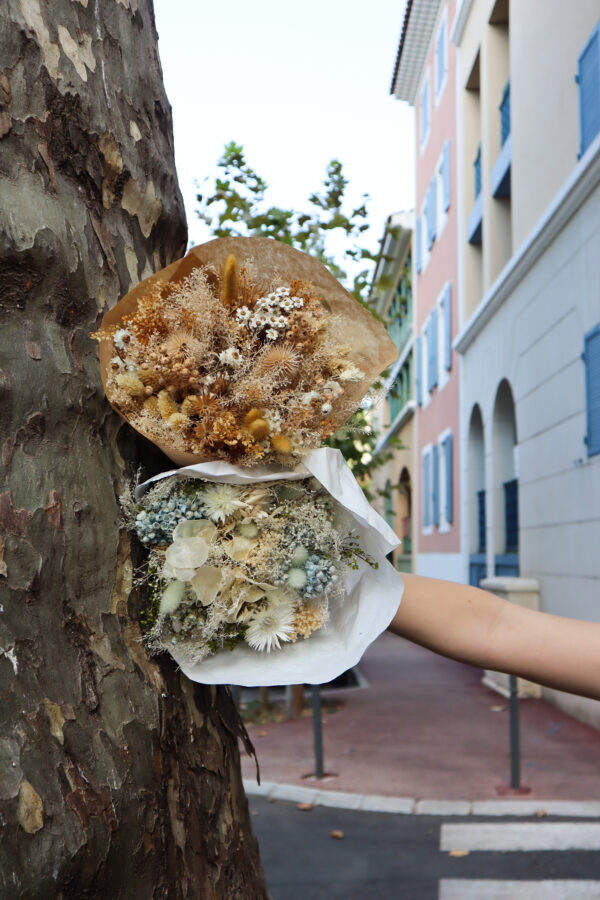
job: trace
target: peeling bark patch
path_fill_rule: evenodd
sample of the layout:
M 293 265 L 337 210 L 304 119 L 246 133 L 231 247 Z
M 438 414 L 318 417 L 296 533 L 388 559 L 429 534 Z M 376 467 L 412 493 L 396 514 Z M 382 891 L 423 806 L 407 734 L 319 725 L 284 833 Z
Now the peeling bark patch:
M 79 34 L 77 42 L 71 35 L 67 28 L 62 25 L 58 25 L 58 34 L 60 43 L 65 54 L 71 61 L 77 73 L 85 83 L 87 80 L 87 68 L 94 73 L 96 66 L 96 61 L 91 48 L 91 35 L 86 33 Z
M 117 181 L 123 170 L 123 162 L 121 153 L 118 144 L 113 135 L 109 132 L 104 132 L 99 139 L 99 148 L 104 158 L 103 172 L 102 195 L 103 205 L 105 209 L 109 209 L 114 202 L 115 194 L 115 188 Z
M 8 573 L 7 570 L 7 565 L 4 559 L 5 542 L 3 538 L 0 537 L 0 576 L 6 577 Z
M 58 187 L 56 179 L 56 173 L 54 165 L 49 152 L 47 141 L 42 141 L 37 144 L 38 151 L 47 168 L 50 182 L 50 186 L 53 193 L 58 193 Z
M 10 114 L 5 110 L 0 111 L 0 139 L 10 132 L 12 125 L 12 120 Z
M 122 200 L 122 206 L 131 216 L 137 216 L 142 234 L 148 238 L 162 211 L 162 201 L 157 198 L 153 182 L 148 181 L 143 191 L 138 182 L 131 177 L 124 186 Z
M 137 124 L 134 120 L 130 120 L 130 125 L 129 130 L 131 136 L 136 143 L 141 140 L 142 136 L 141 132 Z
M 63 628 L 72 645 L 77 652 L 79 658 L 82 700 L 88 711 L 93 712 L 99 708 L 99 700 L 96 681 L 96 668 L 90 645 L 90 638 L 93 633 L 86 620 L 81 616 L 77 616 L 66 601 L 63 605 L 64 619 Z
M 19 791 L 17 807 L 17 819 L 22 828 L 28 833 L 33 834 L 40 830 L 44 825 L 43 816 L 43 803 L 41 797 L 28 781 L 25 778 L 21 783 Z
M 66 802 L 70 809 L 78 815 L 84 828 L 87 828 L 89 818 L 96 817 L 101 821 L 112 831 L 116 831 L 117 823 L 109 788 L 105 785 L 100 788 L 94 785 L 82 776 L 80 772 L 72 765 L 68 771 L 68 776 L 75 789 L 66 796 Z
M 37 411 L 28 416 L 26 421 L 27 427 L 29 430 L 41 436 L 45 433 L 45 417 L 41 412 Z
M 23 774 L 20 764 L 20 746 L 17 740 L 13 738 L 0 738 L 0 798 L 5 799 L 11 799 L 18 795 L 23 776 Z
M 69 342 L 69 347 L 77 368 L 79 372 L 83 372 L 84 369 L 82 360 L 80 355 L 76 348 L 77 339 L 79 335 L 78 329 L 74 329 L 69 335 L 68 344 Z
M 48 29 L 44 21 L 41 10 L 39 0 L 20 0 L 21 9 L 27 25 L 30 31 L 34 34 L 43 56 L 44 65 L 53 79 L 58 79 L 60 74 L 59 69 L 60 50 L 57 43 L 51 41 Z
M 0 494 L 0 523 L 6 531 L 19 537 L 23 537 L 27 526 L 33 517 L 33 513 L 27 510 L 13 507 L 11 491 Z
M 41 347 L 39 343 L 33 342 L 25 342 L 26 351 L 29 357 L 33 360 L 41 360 L 42 358 Z
M 49 722 L 51 734 L 62 744 L 64 744 L 63 726 L 66 721 L 60 706 L 47 698 L 44 698 L 44 704 Z
M 15 650 L 14 646 L 7 649 L 0 648 L 0 656 L 5 656 L 11 662 L 15 676 L 18 674 L 18 661 Z
M 45 509 L 49 522 L 58 530 L 63 530 L 64 523 L 62 498 L 55 489 L 51 489 L 49 495 L 49 499 Z
M 110 270 L 115 274 L 117 273 L 116 264 L 116 260 L 114 254 L 114 241 L 107 228 L 100 220 L 97 216 L 90 212 L 90 219 L 92 226 L 107 260 L 108 265 Z
M 1 455 L 2 465 L 7 468 L 9 467 L 12 460 L 15 447 L 15 443 L 14 439 L 9 437 L 5 441 L 2 447 Z

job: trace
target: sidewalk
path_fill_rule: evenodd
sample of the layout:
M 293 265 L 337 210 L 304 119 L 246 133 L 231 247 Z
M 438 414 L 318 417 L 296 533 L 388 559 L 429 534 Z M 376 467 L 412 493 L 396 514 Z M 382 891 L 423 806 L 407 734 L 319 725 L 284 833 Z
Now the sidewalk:
M 338 712 L 323 716 L 324 769 L 333 776 L 317 782 L 312 778 L 302 778 L 314 771 L 312 718 L 248 727 L 258 755 L 262 781 L 338 792 L 422 800 L 472 801 L 495 800 L 502 796 L 497 787 L 509 785 L 508 700 L 481 684 L 481 671 L 444 658 L 386 632 L 368 649 L 359 667 L 369 687 L 340 690 L 326 696 L 342 704 Z M 577 721 L 541 699 L 520 701 L 521 761 L 521 784 L 532 790 L 518 800 L 600 801 L 600 732 Z M 242 751 L 242 772 L 248 783 L 255 778 L 254 762 Z

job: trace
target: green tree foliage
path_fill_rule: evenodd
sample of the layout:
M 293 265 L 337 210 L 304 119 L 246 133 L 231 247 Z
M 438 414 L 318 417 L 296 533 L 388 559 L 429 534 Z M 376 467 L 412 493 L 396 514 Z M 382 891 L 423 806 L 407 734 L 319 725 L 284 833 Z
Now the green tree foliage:
M 260 236 L 273 238 L 316 257 L 344 284 L 348 278 L 344 264 L 350 261 L 357 263 L 364 261 L 372 265 L 355 274 L 350 285 L 345 285 L 355 299 L 376 315 L 368 300 L 372 269 L 376 256 L 359 242 L 369 227 L 367 220 L 367 194 L 362 194 L 362 205 L 347 210 L 345 193 L 348 182 L 344 175 L 341 161 L 333 159 L 327 166 L 321 191 L 310 194 L 305 211 L 268 205 L 266 198 L 269 184 L 247 163 L 243 147 L 233 141 L 225 145 L 224 151 L 217 163 L 218 174 L 208 181 L 208 189 L 196 195 L 199 205 L 197 214 L 210 228 L 214 237 L 239 236 Z M 385 452 L 374 453 L 379 436 L 370 423 L 367 410 L 361 407 L 343 427 L 337 430 L 327 441 L 327 445 L 340 449 L 369 499 L 375 499 L 368 485 L 373 472 L 391 459 L 394 450 L 401 446 L 401 442 L 393 437 Z M 343 235 L 345 244 L 341 259 L 329 249 L 329 235 Z

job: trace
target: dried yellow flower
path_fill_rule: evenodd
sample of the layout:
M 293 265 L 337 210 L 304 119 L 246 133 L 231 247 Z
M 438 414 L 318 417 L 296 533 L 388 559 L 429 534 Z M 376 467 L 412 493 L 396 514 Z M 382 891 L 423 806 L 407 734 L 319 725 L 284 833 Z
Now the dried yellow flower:
M 120 388 L 132 397 L 139 397 L 144 395 L 144 384 L 139 378 L 131 374 L 125 373 L 116 376 L 115 381 Z
M 164 419 L 168 419 L 172 415 L 179 412 L 179 408 L 168 392 L 166 390 L 162 390 L 158 395 L 158 409 L 161 415 Z
M 270 429 L 269 425 L 266 420 L 257 417 L 248 427 L 248 429 L 253 438 L 257 441 L 262 441 L 269 435 Z
M 289 438 L 282 434 L 276 434 L 271 437 L 271 447 L 275 452 L 286 455 L 292 452 L 293 447 Z
M 179 412 L 175 412 L 169 416 L 168 420 L 168 424 L 174 429 L 182 431 L 192 424 L 190 419 L 185 415 Z

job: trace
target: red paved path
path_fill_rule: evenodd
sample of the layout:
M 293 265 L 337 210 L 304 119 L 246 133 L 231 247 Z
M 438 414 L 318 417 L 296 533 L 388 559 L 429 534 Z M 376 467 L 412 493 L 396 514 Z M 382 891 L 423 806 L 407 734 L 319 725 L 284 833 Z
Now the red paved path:
M 508 701 L 481 684 L 481 672 L 439 656 L 386 632 L 370 647 L 359 666 L 369 683 L 369 688 L 340 691 L 330 696 L 344 704 L 339 712 L 324 717 L 324 768 L 337 776 L 319 783 L 325 789 L 392 796 L 452 800 L 498 799 L 497 786 L 509 782 L 508 725 Z M 522 783 L 532 788 L 528 798 L 571 800 L 600 800 L 600 732 L 577 721 L 543 700 L 526 700 L 521 702 Z M 301 777 L 314 770 L 311 718 L 248 728 L 258 753 L 263 781 L 314 786 L 315 782 Z M 242 752 L 243 777 L 254 778 L 254 763 Z M 501 705 L 506 711 L 492 711 Z

